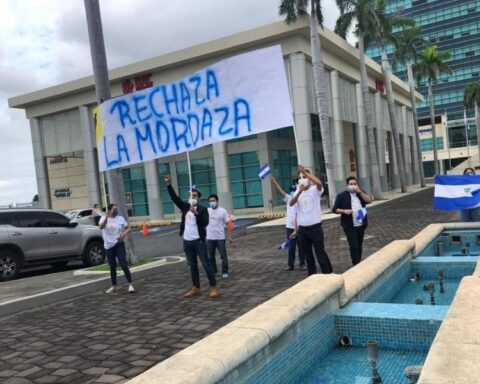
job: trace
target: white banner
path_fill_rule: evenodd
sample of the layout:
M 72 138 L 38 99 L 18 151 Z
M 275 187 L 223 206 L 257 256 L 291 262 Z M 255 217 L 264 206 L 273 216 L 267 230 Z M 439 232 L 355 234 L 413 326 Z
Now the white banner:
M 176 82 L 147 89 L 109 100 L 100 106 L 101 120 L 96 115 L 97 143 L 100 172 L 196 149 L 213 143 L 268 131 L 293 125 L 293 114 L 291 105 L 281 47 L 279 45 L 239 55 L 214 64 Z

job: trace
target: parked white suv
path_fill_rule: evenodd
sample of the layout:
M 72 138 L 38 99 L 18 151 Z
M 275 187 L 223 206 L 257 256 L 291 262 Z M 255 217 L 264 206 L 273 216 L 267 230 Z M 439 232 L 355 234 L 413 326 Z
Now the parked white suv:
M 92 225 L 80 225 L 76 222 L 71 222 L 66 216 L 50 210 L 34 209 L 9 209 L 0 211 L 0 282 L 16 278 L 21 268 L 28 265 L 49 264 L 56 266 L 63 266 L 71 260 L 80 258 L 86 266 L 102 264 L 105 258 L 102 236 L 99 228 Z
M 65 216 L 67 216 L 70 220 L 71 221 L 77 222 L 80 224 L 85 224 L 94 225 L 94 221 L 92 217 L 91 218 L 92 212 L 92 208 L 87 208 L 85 209 L 80 209 L 72 210 L 66 213 Z

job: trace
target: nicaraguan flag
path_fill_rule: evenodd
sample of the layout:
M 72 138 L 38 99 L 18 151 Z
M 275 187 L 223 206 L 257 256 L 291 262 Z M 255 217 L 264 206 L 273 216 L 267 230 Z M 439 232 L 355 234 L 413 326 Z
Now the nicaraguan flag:
M 356 212 L 356 218 L 358 221 L 358 222 L 363 224 L 364 221 L 367 214 L 367 212 L 366 208 L 362 208 Z
M 290 239 L 280 245 L 278 248 L 279 249 L 289 249 L 291 241 Z
M 271 174 L 271 171 L 268 163 L 259 169 L 257 173 L 259 177 L 263 180 L 266 177 Z
M 458 175 L 438 176 L 435 176 L 435 186 L 433 208 L 439 210 L 443 210 L 447 211 L 473 208 L 479 206 L 480 206 L 480 175 Z
M 193 192 L 191 191 L 196 190 L 197 187 L 194 183 L 189 190 L 189 192 Z

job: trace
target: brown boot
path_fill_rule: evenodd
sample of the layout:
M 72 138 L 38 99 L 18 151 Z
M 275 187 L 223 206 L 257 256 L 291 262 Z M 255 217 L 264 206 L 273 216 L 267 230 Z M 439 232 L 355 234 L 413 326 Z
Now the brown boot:
M 189 298 L 197 296 L 199 296 L 201 292 L 200 288 L 194 286 L 186 293 L 185 293 L 184 297 L 189 297 Z
M 212 287 L 210 290 L 209 298 L 210 296 L 210 298 L 214 298 L 218 296 L 218 291 L 216 287 Z

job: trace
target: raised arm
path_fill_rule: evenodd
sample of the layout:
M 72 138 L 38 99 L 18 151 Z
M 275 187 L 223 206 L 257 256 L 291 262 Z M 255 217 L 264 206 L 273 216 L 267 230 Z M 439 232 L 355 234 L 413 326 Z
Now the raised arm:
M 360 195 L 360 196 L 364 201 L 367 204 L 371 203 L 373 200 L 371 196 L 367 193 L 365 192 L 357 185 L 355 189 L 355 192 Z
M 174 190 L 171 184 L 171 175 L 167 175 L 163 177 L 167 185 L 167 190 L 171 198 L 174 203 L 182 212 L 188 209 L 189 205 L 181 200 Z
M 290 200 L 289 206 L 294 206 L 297 202 L 301 194 L 305 189 L 306 188 L 302 185 L 299 185 L 298 188 L 297 192 Z
M 298 169 L 300 173 L 309 179 L 313 183 L 317 186 L 317 189 L 321 190 L 323 187 L 322 181 L 317 177 L 310 173 L 306 171 L 303 165 L 299 165 Z
M 274 186 L 279 194 L 281 195 L 282 199 L 285 198 L 286 193 L 285 192 L 278 183 L 275 177 L 273 175 L 269 178 L 271 178 L 271 181 Z

